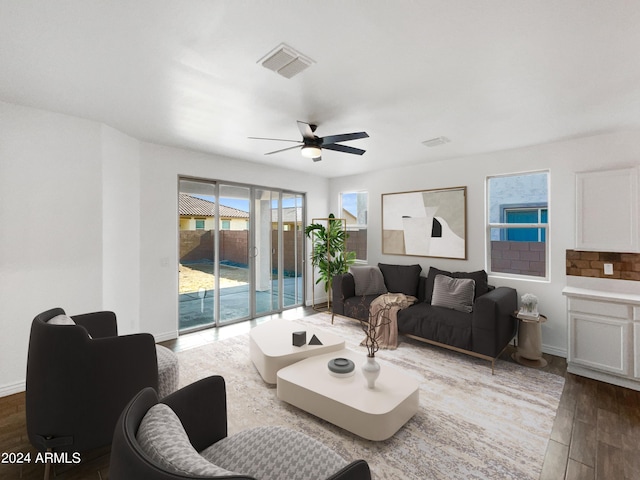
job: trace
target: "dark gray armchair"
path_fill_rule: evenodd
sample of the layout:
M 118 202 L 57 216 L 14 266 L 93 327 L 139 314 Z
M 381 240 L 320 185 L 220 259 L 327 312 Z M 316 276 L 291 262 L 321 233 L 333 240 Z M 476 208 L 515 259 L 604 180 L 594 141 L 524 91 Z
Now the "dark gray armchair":
M 145 387 L 158 388 L 158 370 L 155 341 L 151 334 L 117 335 L 116 315 L 112 312 L 98 312 L 70 317 L 76 325 L 55 325 L 47 323 L 53 318 L 65 314 L 64 309 L 56 308 L 42 313 L 33 320 L 30 334 L 26 381 L 26 416 L 28 436 L 31 443 L 38 451 L 79 452 L 110 445 L 119 414 L 135 394 Z
M 227 437 L 226 389 L 224 379 L 219 376 L 211 376 L 187 386 L 164 398 L 159 402 L 155 391 L 150 388 L 142 390 L 126 407 L 117 423 L 112 444 L 109 477 L 114 480 L 240 479 L 244 480 L 325 478 L 329 480 L 371 480 L 369 465 L 363 460 L 348 462 L 324 445 L 302 433 L 280 427 L 258 427 Z

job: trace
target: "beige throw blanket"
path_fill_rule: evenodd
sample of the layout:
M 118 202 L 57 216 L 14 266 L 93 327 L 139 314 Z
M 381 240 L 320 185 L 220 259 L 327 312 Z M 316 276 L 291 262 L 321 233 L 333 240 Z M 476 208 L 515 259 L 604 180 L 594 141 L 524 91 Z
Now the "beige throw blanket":
M 387 293 L 377 297 L 372 302 L 369 309 L 369 329 L 375 331 L 375 339 L 381 349 L 393 349 L 397 348 L 398 329 L 397 328 L 397 315 L 398 311 L 411 305 L 417 301 L 416 297 L 411 296 L 400 293 Z M 367 339 L 362 341 L 361 345 L 367 346 Z

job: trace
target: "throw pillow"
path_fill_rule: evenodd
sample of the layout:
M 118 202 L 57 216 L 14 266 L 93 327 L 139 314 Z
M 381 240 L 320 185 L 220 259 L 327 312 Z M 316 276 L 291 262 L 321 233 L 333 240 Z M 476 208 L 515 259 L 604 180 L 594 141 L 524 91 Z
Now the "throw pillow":
M 349 270 L 354 277 L 355 289 L 355 293 L 357 296 L 366 295 L 382 294 L 387 293 L 387 291 L 382 273 L 379 267 L 371 266 L 351 266 Z
M 75 321 L 70 317 L 66 315 L 62 314 L 60 314 L 50 319 L 47 323 L 53 325 L 76 325 Z
M 472 279 L 453 278 L 445 275 L 437 275 L 434 282 L 434 287 L 431 305 L 448 308 L 459 311 L 468 313 L 472 311 L 473 306 L 475 283 Z
M 434 267 L 430 267 L 427 277 L 425 288 L 425 302 L 431 304 L 434 285 L 434 281 L 437 275 L 445 275 L 454 278 L 466 278 L 474 280 L 475 283 L 474 298 L 476 298 L 487 293 L 489 289 L 487 273 L 483 270 L 471 272 L 450 272 L 441 270 Z
M 335 474 L 347 465 L 346 461 L 329 447 L 301 432 L 278 426 L 264 426 L 244 430 L 221 440 L 199 453 L 205 458 L 213 463 L 234 471 L 240 472 L 247 477 L 259 479 L 317 479 L 334 478 Z
M 217 466 L 207 460 L 198 453 L 192 445 L 180 420 L 173 410 L 167 405 L 159 403 L 149 409 L 140 423 L 136 438 L 142 449 L 151 459 L 161 465 L 163 469 L 176 474 L 189 475 L 215 476 L 220 475 L 234 475 L 229 471 Z
M 379 263 L 378 265 L 384 277 L 384 282 L 389 293 L 401 293 L 412 296 L 417 297 L 419 280 L 422 268 L 419 264 L 409 265 L 396 265 Z

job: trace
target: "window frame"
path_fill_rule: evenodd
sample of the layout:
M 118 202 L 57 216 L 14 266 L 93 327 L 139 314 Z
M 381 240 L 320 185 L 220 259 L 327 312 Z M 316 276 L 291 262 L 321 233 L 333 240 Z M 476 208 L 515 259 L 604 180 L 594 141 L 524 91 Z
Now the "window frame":
M 366 258 L 357 258 L 355 263 L 360 264 L 367 264 L 368 260 L 368 238 L 369 234 L 368 227 L 370 200 L 369 192 L 366 190 L 348 190 L 339 193 L 339 208 L 340 216 L 342 216 L 343 208 L 343 199 L 344 195 L 355 194 L 355 195 L 362 194 L 366 194 L 366 212 L 365 210 L 366 223 L 362 224 L 360 223 L 350 224 L 346 224 L 347 232 L 348 234 L 350 229 L 359 230 L 365 229 L 366 233 L 366 237 L 367 247 L 365 251 Z M 356 214 L 356 223 L 358 218 Z
M 493 277 L 515 279 L 549 283 L 551 279 L 550 246 L 550 232 L 551 218 L 549 213 L 551 209 L 550 188 L 550 178 L 551 174 L 549 169 L 519 172 L 504 174 L 488 175 L 485 178 L 485 267 L 487 274 Z M 545 245 L 545 276 L 538 276 L 496 271 L 492 271 L 492 229 L 499 229 L 499 241 L 505 241 L 508 229 L 538 229 L 538 238 L 544 237 L 544 241 L 537 240 Z M 516 177 L 537 174 L 546 174 L 546 193 L 547 199 L 546 206 L 544 202 L 516 203 L 508 203 L 500 205 L 500 222 L 490 222 L 491 208 L 491 201 L 490 180 L 494 178 Z M 538 223 L 506 223 L 506 211 L 511 210 L 538 210 Z M 546 209 L 547 222 L 542 223 L 542 212 Z M 545 232 L 542 236 L 540 232 Z

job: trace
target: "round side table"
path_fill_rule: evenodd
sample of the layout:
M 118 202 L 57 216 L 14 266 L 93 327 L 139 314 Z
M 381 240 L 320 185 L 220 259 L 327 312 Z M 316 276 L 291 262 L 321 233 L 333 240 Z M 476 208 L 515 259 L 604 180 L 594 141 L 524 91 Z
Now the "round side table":
M 520 322 L 518 334 L 518 351 L 512 354 L 512 358 L 520 364 L 531 367 L 540 368 L 547 366 L 547 362 L 542 356 L 541 324 L 547 321 L 547 317 L 543 315 L 539 315 L 539 320 L 531 320 L 519 318 Z M 516 317 L 517 311 L 514 315 Z

